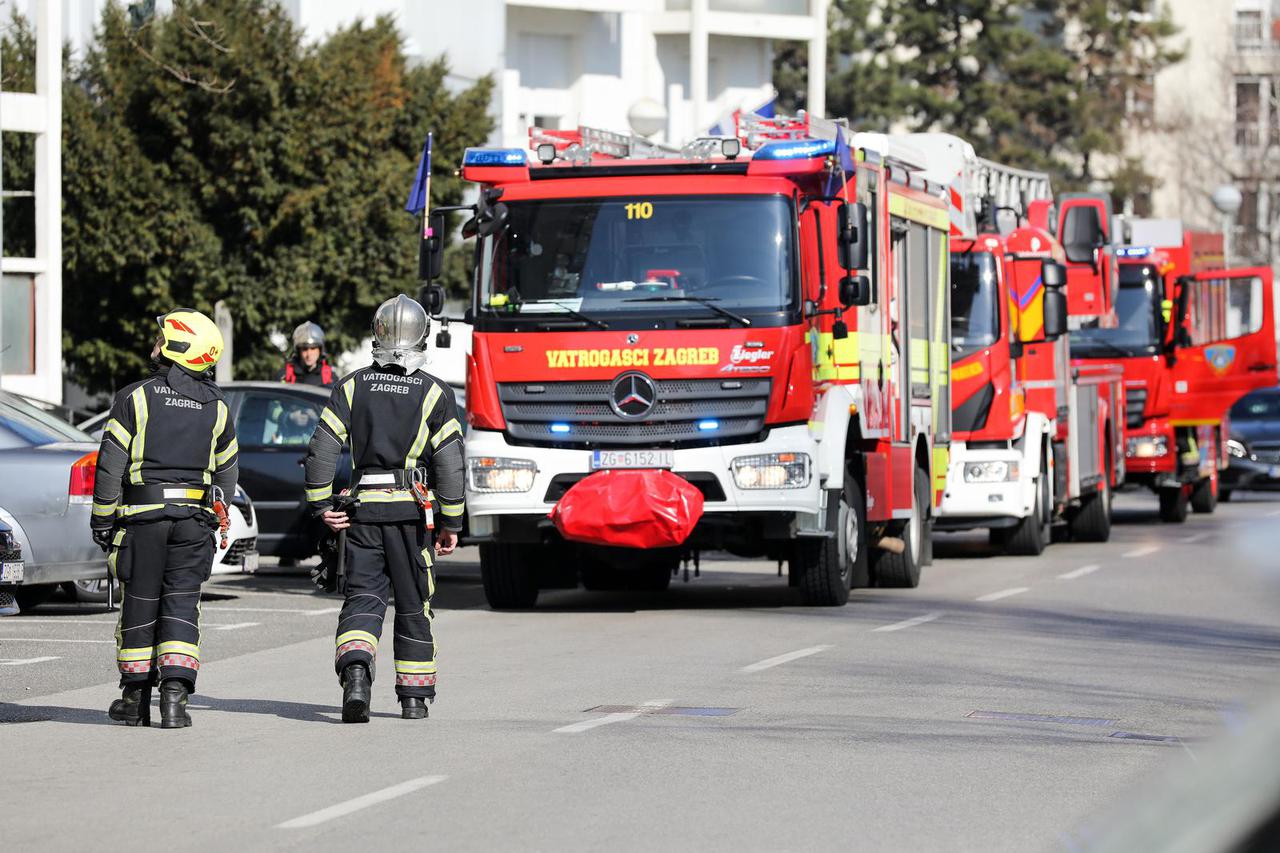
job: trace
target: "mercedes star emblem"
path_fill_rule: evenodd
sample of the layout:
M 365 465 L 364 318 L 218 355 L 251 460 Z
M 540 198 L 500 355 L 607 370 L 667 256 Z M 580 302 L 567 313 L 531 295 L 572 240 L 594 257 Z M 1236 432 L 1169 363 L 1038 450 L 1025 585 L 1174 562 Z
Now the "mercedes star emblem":
M 624 373 L 615 379 L 610 392 L 610 406 L 619 417 L 629 420 L 635 420 L 643 418 L 651 413 L 657 403 L 657 391 L 654 381 L 646 375 L 638 372 Z
M 630 344 L 637 344 L 639 341 L 639 335 L 635 333 L 632 333 L 627 336 L 627 342 Z

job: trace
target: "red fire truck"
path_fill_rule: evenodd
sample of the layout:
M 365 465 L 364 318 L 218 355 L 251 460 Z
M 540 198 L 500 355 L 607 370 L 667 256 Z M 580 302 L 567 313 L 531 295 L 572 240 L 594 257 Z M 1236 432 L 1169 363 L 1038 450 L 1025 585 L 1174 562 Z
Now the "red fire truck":
M 1110 537 L 1110 492 L 1123 476 L 1122 434 L 1123 380 L 1118 368 L 1081 374 L 1070 365 L 1066 256 L 1054 233 L 1057 229 L 1048 175 L 1013 168 L 977 157 L 971 145 L 950 134 L 914 134 L 907 139 L 926 152 L 932 178 L 949 181 L 953 240 L 951 266 L 953 436 L 950 468 L 937 524 L 939 530 L 989 529 L 992 542 L 1011 553 L 1037 555 L 1050 541 L 1052 524 L 1063 522 L 1076 540 L 1105 541 Z
M 1212 513 L 1218 499 L 1218 473 L 1226 464 L 1226 410 L 1248 391 L 1276 383 L 1276 349 L 1273 312 L 1272 271 L 1268 268 L 1213 269 L 1221 266 L 1221 236 L 1186 230 L 1179 220 L 1133 220 L 1128 223 L 1132 245 L 1120 249 L 1118 325 L 1110 328 L 1088 326 L 1076 332 L 1074 349 L 1080 365 L 1116 364 L 1124 369 L 1128 411 L 1125 434 L 1128 480 L 1151 488 L 1159 496 L 1161 520 L 1176 523 L 1184 522 L 1189 508 Z
M 808 605 L 843 605 L 853 585 L 914 587 L 930 554 L 930 525 L 946 471 L 949 422 L 948 216 L 942 188 L 923 180 L 915 153 L 881 135 L 853 134 L 843 125 L 818 119 L 741 117 L 736 138 L 700 140 L 677 151 L 624 135 L 593 130 L 531 131 L 531 149 L 469 149 L 462 175 L 482 186 L 479 204 L 464 233 L 478 235 L 467 384 L 469 534 L 480 545 L 484 590 L 492 607 L 532 607 L 541 589 L 574 586 L 665 588 L 680 563 L 710 548 L 783 562 Z M 642 485 L 669 471 L 700 493 L 701 500 L 667 505 Z M 635 515 L 688 520 L 683 542 L 646 534 Z M 570 510 L 592 516 L 596 537 L 562 530 Z M 574 503 L 575 490 L 590 490 L 594 504 Z

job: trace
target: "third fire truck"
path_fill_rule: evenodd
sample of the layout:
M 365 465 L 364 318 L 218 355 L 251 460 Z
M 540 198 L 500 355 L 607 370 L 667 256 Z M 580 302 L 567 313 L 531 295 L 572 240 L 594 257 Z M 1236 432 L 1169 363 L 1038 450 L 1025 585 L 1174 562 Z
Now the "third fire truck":
M 1092 200 L 1068 201 L 1060 215 L 1053 204 L 1048 176 L 978 158 L 969 143 L 948 134 L 913 134 L 906 139 L 927 153 L 931 177 L 949 181 L 953 240 L 951 259 L 953 437 L 950 468 L 937 526 L 941 529 L 989 528 L 992 542 L 1012 553 L 1038 555 L 1050 541 L 1052 525 L 1061 523 L 1076 540 L 1105 541 L 1110 533 L 1110 493 L 1123 476 L 1121 448 L 1123 397 L 1119 368 L 1082 371 L 1071 368 L 1068 326 L 1068 257 L 1055 234 L 1085 205 L 1092 215 Z M 1111 296 L 1107 283 L 1113 261 L 1104 245 L 1095 268 L 1075 277 L 1076 309 L 1090 316 L 1110 312 Z
M 1129 480 L 1150 488 L 1159 496 L 1161 520 L 1182 523 L 1190 509 L 1212 513 L 1218 498 L 1218 473 L 1226 465 L 1226 414 L 1232 404 L 1251 390 L 1276 383 L 1276 350 L 1271 269 L 1262 267 L 1221 270 L 1222 236 L 1187 230 L 1179 220 L 1133 220 L 1128 223 L 1130 245 L 1121 249 L 1117 325 L 1107 327 L 1091 324 L 1075 333 L 1074 353 L 1083 366 L 1114 365 L 1123 368 L 1127 395 L 1126 452 Z
M 930 555 L 930 526 L 946 472 L 949 423 L 948 215 L 942 187 L 926 181 L 918 153 L 884 136 L 855 133 L 822 119 L 742 117 L 735 138 L 700 140 L 680 150 L 597 130 L 531 131 L 531 149 L 470 149 L 464 157 L 463 176 L 480 185 L 480 203 L 464 233 L 478 236 L 473 302 L 468 313 L 474 329 L 467 381 L 469 536 L 480 544 L 485 593 L 493 607 L 531 607 L 543 588 L 587 585 L 664 588 L 680 562 L 710 548 L 778 561 L 808 604 L 842 605 L 853 585 L 915 586 Z M 639 511 L 697 519 L 684 540 L 650 548 L 643 529 L 621 529 Z M 669 473 L 699 491 L 701 514 L 643 491 Z M 564 534 L 571 508 L 606 534 L 583 541 Z M 594 506 L 572 504 L 577 489 L 593 489 Z

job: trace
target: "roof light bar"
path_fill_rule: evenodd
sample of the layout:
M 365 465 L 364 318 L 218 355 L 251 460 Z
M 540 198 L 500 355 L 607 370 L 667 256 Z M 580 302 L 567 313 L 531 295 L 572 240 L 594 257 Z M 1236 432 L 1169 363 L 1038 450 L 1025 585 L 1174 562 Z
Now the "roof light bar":
M 1149 256 L 1153 251 L 1151 247 L 1143 246 L 1141 247 L 1122 247 L 1116 250 L 1116 255 L 1119 257 L 1137 258 Z
M 832 155 L 835 151 L 835 140 L 817 139 L 807 139 L 790 141 L 767 143 L 754 154 L 753 159 L 774 161 L 785 160 L 813 159 Z
M 495 149 L 485 148 L 467 148 L 464 154 L 463 167 L 474 166 L 522 167 L 527 165 L 527 158 L 525 153 L 522 149 L 508 148 Z

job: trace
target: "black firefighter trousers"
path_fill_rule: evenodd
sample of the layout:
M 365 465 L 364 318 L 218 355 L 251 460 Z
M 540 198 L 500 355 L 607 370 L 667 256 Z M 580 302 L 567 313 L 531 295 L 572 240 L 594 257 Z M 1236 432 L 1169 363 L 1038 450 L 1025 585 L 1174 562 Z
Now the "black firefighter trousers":
M 194 691 L 200 657 L 199 599 L 202 583 L 210 577 L 215 548 L 210 526 L 198 517 L 128 523 L 115 531 L 108 559 L 109 570 L 119 582 L 123 600 L 116 631 L 117 657 L 122 687 L 152 684 L 165 679 L 181 679 Z
M 434 698 L 436 687 L 436 667 L 430 599 L 434 592 L 434 580 L 431 571 L 431 541 L 420 520 L 397 522 L 353 522 L 346 532 L 344 603 L 337 625 L 335 667 L 340 679 L 343 669 L 351 663 L 366 663 L 373 676 L 376 653 L 390 594 L 394 593 L 395 607 L 394 625 L 395 691 L 398 697 Z

